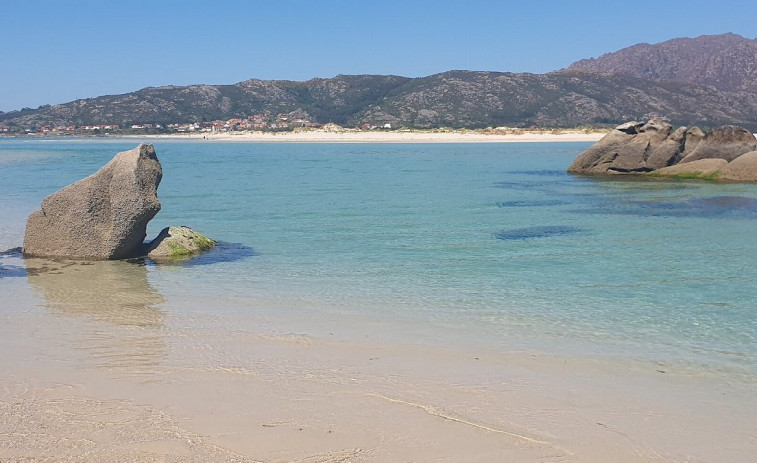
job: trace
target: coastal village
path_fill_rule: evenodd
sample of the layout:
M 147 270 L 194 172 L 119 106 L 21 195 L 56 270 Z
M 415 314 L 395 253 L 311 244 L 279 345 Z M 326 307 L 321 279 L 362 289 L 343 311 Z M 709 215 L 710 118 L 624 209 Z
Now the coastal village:
M 165 124 L 154 123 L 112 124 L 82 125 L 46 125 L 38 127 L 23 127 L 4 125 L 0 127 L 0 135 L 7 135 L 16 136 L 21 135 L 45 137 L 56 136 L 74 136 L 128 134 L 189 133 L 213 133 L 255 131 L 289 131 L 302 128 L 321 129 L 324 124 L 299 117 L 293 118 L 286 114 L 280 114 L 273 116 L 262 114 L 258 114 L 245 118 L 233 118 L 226 120 L 219 120 L 196 122 L 181 122 Z M 363 130 L 392 129 L 391 124 L 374 125 L 368 124 L 362 124 L 358 129 Z
M 181 122 L 165 124 L 153 123 L 136 123 L 125 125 L 118 124 L 76 125 L 46 125 L 38 127 L 17 127 L 6 125 L 0 126 L 0 134 L 14 135 L 25 134 L 29 136 L 52 136 L 85 135 L 160 133 L 187 133 L 198 132 L 203 133 L 249 131 L 285 131 L 297 128 L 321 128 L 323 124 L 302 118 L 292 118 L 285 114 L 279 114 L 273 117 L 265 114 L 258 114 L 245 118 L 233 118 L 226 120 L 219 120 L 196 122 Z M 371 126 L 364 126 L 363 129 L 376 128 Z

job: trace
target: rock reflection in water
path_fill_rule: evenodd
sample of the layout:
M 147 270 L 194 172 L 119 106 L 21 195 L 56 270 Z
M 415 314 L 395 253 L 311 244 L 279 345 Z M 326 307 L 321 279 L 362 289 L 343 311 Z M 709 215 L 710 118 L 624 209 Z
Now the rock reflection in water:
M 93 262 L 34 258 L 24 259 L 29 281 L 45 298 L 47 307 L 52 310 L 69 315 L 83 315 L 121 325 L 148 326 L 157 326 L 162 325 L 164 314 L 158 307 L 165 300 L 148 282 L 146 269 L 143 265 L 122 261 L 97 261 Z
M 159 307 L 165 300 L 149 283 L 144 265 L 123 261 L 97 261 L 93 262 L 35 258 L 25 258 L 24 262 L 29 282 L 44 297 L 45 305 L 52 312 L 69 316 L 85 317 L 94 323 L 88 323 L 83 331 L 80 325 L 75 336 L 77 348 L 90 352 L 96 361 L 96 367 L 137 369 L 131 373 L 144 372 L 142 368 L 155 366 L 166 356 L 163 328 L 165 314 Z

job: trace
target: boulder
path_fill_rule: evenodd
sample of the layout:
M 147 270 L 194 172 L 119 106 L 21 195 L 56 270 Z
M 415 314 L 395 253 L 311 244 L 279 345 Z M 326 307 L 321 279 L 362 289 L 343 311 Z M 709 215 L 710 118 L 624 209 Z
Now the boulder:
M 751 132 L 743 128 L 735 126 L 729 125 L 727 126 L 717 127 L 706 133 L 704 137 L 691 152 L 686 155 L 680 162 L 685 163 L 707 158 L 724 159 L 729 162 L 735 159 L 745 153 L 753 151 L 757 148 L 757 140 Z
M 635 121 L 622 124 L 577 157 L 567 170 L 571 173 L 586 174 L 637 174 L 650 173 L 656 176 L 752 181 L 754 169 L 754 158 L 750 155 L 731 167 L 731 163 L 757 148 L 757 140 L 751 132 L 740 127 L 730 125 L 715 128 L 706 133 L 696 127 L 689 128 L 681 127 L 673 131 L 670 125 L 656 118 L 644 124 Z
M 731 181 L 757 182 L 757 151 L 751 151 L 740 156 L 730 162 L 719 171 L 719 179 Z
M 673 132 L 664 140 L 663 140 L 652 149 L 646 160 L 645 167 L 653 170 L 669 166 L 678 162 L 682 157 L 682 153 L 685 149 L 685 144 L 687 140 L 687 136 L 692 130 L 685 127 L 680 127 Z M 693 129 L 699 130 L 697 127 Z
M 182 260 L 211 249 L 216 245 L 215 241 L 200 233 L 195 231 L 190 228 L 185 226 L 179 227 L 168 227 L 162 230 L 159 234 L 153 241 L 149 243 L 147 250 L 147 257 L 156 260 Z
M 108 163 L 95 173 L 52 194 L 42 201 L 41 209 L 33 212 L 27 220 L 23 248 L 23 253 L 29 256 L 62 257 L 89 259 L 115 259 L 131 257 L 142 253 L 147 224 L 161 208 L 157 195 L 157 189 L 162 176 L 162 168 L 152 145 L 141 144 L 134 149 L 119 153 Z
M 684 146 L 684 150 L 679 159 L 682 159 L 695 150 L 699 143 L 704 139 L 706 135 L 700 128 L 695 126 L 690 129 L 686 131 L 685 136 Z
M 650 175 L 655 176 L 663 176 L 668 177 L 713 179 L 719 176 L 718 172 L 729 163 L 725 159 L 719 159 L 709 158 L 685 163 L 680 163 L 676 165 L 665 167 L 651 172 Z
M 568 172 L 575 173 L 602 174 L 625 173 L 639 173 L 648 172 L 656 168 L 650 166 L 647 161 L 654 152 L 653 161 L 655 166 L 662 164 L 682 151 L 682 144 L 681 133 L 675 132 L 675 138 L 670 138 L 672 126 L 658 119 L 653 119 L 646 123 L 630 122 L 620 125 L 579 156 L 569 167 Z

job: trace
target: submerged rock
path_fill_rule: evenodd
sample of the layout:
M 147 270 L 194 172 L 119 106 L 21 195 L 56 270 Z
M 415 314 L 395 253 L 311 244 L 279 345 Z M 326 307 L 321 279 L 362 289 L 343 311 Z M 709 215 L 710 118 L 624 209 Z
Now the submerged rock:
M 157 196 L 157 189 L 162 177 L 162 168 L 152 145 L 141 144 L 134 149 L 119 153 L 107 164 L 90 176 L 68 186 L 44 199 L 39 210 L 32 213 L 27 220 L 23 248 L 23 253 L 30 256 L 63 257 L 90 259 L 116 259 L 132 257 L 140 253 L 146 236 L 147 223 L 157 214 L 161 206 Z
M 149 243 L 146 254 L 149 258 L 157 260 L 182 260 L 211 249 L 215 246 L 216 242 L 208 237 L 185 226 L 179 227 L 168 227 L 162 230 L 159 234 L 153 241 Z
M 619 126 L 577 157 L 569 167 L 567 172 L 579 174 L 648 174 L 656 176 L 664 176 L 742 181 L 757 181 L 757 163 L 751 154 L 757 147 L 757 139 L 748 130 L 735 126 L 722 126 L 705 133 L 697 127 L 689 128 L 683 127 L 673 130 L 672 126 L 658 119 L 653 119 L 646 123 L 629 122 Z M 748 152 L 750 157 L 741 159 Z

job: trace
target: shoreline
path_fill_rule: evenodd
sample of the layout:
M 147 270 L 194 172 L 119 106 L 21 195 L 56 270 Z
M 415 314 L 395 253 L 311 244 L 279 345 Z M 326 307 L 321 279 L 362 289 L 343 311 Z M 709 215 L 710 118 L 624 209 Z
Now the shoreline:
M 605 132 L 596 132 L 586 133 L 578 131 L 568 131 L 561 133 L 526 131 L 519 133 L 448 132 L 394 131 L 390 132 L 376 131 L 297 131 L 293 132 L 236 132 L 201 134 L 141 135 L 127 136 L 123 138 L 136 138 L 222 142 L 252 142 L 331 143 L 501 143 L 524 142 L 596 142 L 604 136 Z
M 151 134 L 87 136 L 17 136 L 0 138 L 35 140 L 65 139 L 104 140 L 131 139 L 212 142 L 265 143 L 437 143 L 510 143 L 553 142 L 597 142 L 608 132 L 587 132 L 579 130 L 550 131 L 544 130 L 482 131 L 452 131 L 448 132 L 424 131 L 352 131 L 304 130 L 289 132 L 239 132 L 205 133 L 199 132 L 178 134 Z
M 4 342 L 10 354 L 0 359 L 5 374 L 1 382 L 0 415 L 8 429 L 0 432 L 0 458 L 48 457 L 54 449 L 68 461 L 113 458 L 132 461 L 179 458 L 209 461 L 296 461 L 309 462 L 430 460 L 491 461 L 504 457 L 522 462 L 567 461 L 642 463 L 650 460 L 681 461 L 693 455 L 703 461 L 747 461 L 754 424 L 739 408 L 748 403 L 752 384 L 694 375 L 673 365 L 660 365 L 653 362 L 512 349 L 506 347 L 391 340 L 392 326 L 372 326 L 374 336 L 353 338 L 337 320 L 321 319 L 317 326 L 283 316 L 252 321 L 240 307 L 262 308 L 266 301 L 243 301 L 211 315 L 201 308 L 205 301 L 181 299 L 169 287 L 144 281 L 150 297 L 128 296 L 140 309 L 124 317 L 117 302 L 103 309 L 98 298 L 82 301 L 59 293 L 58 273 L 33 274 L 28 287 L 22 279 L 5 282 L 13 287 L 15 307 L 28 307 L 8 318 Z M 145 277 L 142 267 L 110 262 L 83 269 L 129 279 Z M 77 288 L 86 290 L 91 282 L 72 267 L 64 266 L 62 275 Z
M 23 257 L 17 251 L 0 255 L 0 290 L 4 297 L 0 393 L 0 460 L 113 461 L 287 461 L 307 463 L 426 461 L 606 462 L 695 461 L 749 462 L 757 451 L 752 348 L 708 351 L 741 343 L 670 343 L 657 320 L 651 336 L 607 331 L 638 315 L 653 317 L 665 310 L 662 297 L 653 297 L 660 310 L 643 305 L 645 298 L 628 302 L 632 314 L 595 327 L 580 318 L 575 325 L 557 312 L 554 323 L 545 324 L 528 306 L 549 303 L 530 289 L 547 288 L 501 274 L 481 286 L 450 273 L 436 278 L 410 271 L 411 289 L 397 284 L 408 254 L 434 244 L 429 238 L 459 246 L 466 243 L 436 230 L 459 221 L 435 221 L 449 210 L 450 198 L 464 197 L 463 207 L 485 205 L 497 219 L 479 230 L 518 226 L 517 207 L 567 191 L 523 195 L 534 182 L 550 182 L 536 164 L 528 171 L 514 161 L 489 176 L 456 168 L 453 179 L 421 186 L 437 195 L 449 184 L 452 194 L 422 223 L 401 215 L 421 213 L 407 204 L 433 205 L 414 188 L 400 192 L 405 200 L 388 215 L 366 215 L 390 199 L 377 185 L 417 184 L 419 178 L 439 174 L 438 166 L 463 166 L 462 153 L 491 152 L 497 162 L 512 151 L 516 160 L 532 153 L 574 151 L 581 145 L 476 145 L 340 146 L 215 144 L 202 147 L 198 138 L 173 143 L 174 158 L 189 173 L 175 178 L 220 177 L 222 192 L 249 207 L 233 209 L 233 218 L 255 213 L 253 220 L 218 227 L 226 239 L 252 244 L 260 254 L 251 260 L 182 268 L 123 261 L 80 262 Z M 21 243 L 31 197 L 42 198 L 50 181 L 69 174 L 54 156 L 35 161 L 32 155 L 26 169 L 13 162 L 6 166 L 0 242 Z M 403 260 L 370 261 L 363 254 L 337 254 L 351 246 L 371 246 L 359 219 L 365 214 L 373 225 L 388 217 L 399 217 L 398 227 L 368 229 L 380 239 L 378 251 L 393 251 L 385 243 L 399 234 L 416 233 L 420 241 L 404 241 Z M 424 267 L 497 255 L 517 266 L 525 262 L 512 254 L 544 245 L 544 241 L 523 241 L 505 249 L 499 242 L 484 253 L 446 254 L 448 260 L 416 259 Z M 367 163 L 374 155 L 345 157 L 343 153 L 443 152 L 408 164 Z M 198 201 L 203 185 L 166 193 L 166 198 L 190 194 L 180 205 L 194 212 L 215 210 L 218 201 Z M 51 141 L 66 151 L 90 151 L 98 143 L 125 144 L 123 137 Z M 338 209 L 339 220 L 329 222 L 315 204 L 345 196 L 361 207 Z M 591 289 L 577 300 L 560 287 L 560 300 L 572 313 L 591 314 Z M 290 191 L 304 172 L 329 193 L 299 207 L 291 206 L 317 192 L 313 187 Z M 345 278 L 351 261 L 377 269 L 376 278 Z M 528 255 L 529 266 L 519 268 L 551 283 L 560 277 L 548 267 L 531 267 L 535 254 Z M 604 273 L 626 275 L 626 260 L 606 251 L 601 258 L 615 260 L 619 266 L 603 265 Z M 525 171 L 538 174 L 505 190 L 491 190 L 494 181 L 523 177 Z M 578 190 L 558 199 L 590 205 L 590 190 Z M 345 179 L 376 180 L 375 171 L 387 172 L 376 182 L 344 191 Z M 475 296 L 482 289 L 505 294 L 497 306 Z M 237 178 L 208 167 L 233 158 Z M 649 219 L 619 218 L 628 231 L 646 228 Z M 31 170 L 40 186 L 33 189 L 14 179 Z M 347 231 L 352 239 L 341 241 L 339 248 L 315 251 Z M 298 152 L 338 153 L 324 162 Z M 281 213 L 280 203 L 287 205 L 286 216 L 269 221 L 263 216 Z M 266 160 L 292 157 L 299 162 L 270 165 Z M 559 252 L 535 256 L 562 264 Z M 679 302 L 694 321 L 702 318 L 684 302 Z M 514 202 L 508 210 L 492 204 L 499 199 Z M 291 222 L 288 217 L 305 215 L 317 221 Z M 471 181 L 483 185 L 486 194 L 474 194 Z M 564 209 L 550 207 L 547 224 Z M 602 283 L 601 291 L 625 291 L 611 284 Z M 488 224 L 476 213 L 466 223 Z M 434 296 L 449 285 L 451 298 Z M 69 171 L 83 161 L 80 156 L 69 161 Z M 46 143 L 29 142 L 31 154 Z M 223 185 L 246 185 L 228 193 Z M 9 151 L 21 149 L 22 142 L 9 144 Z M 663 270 L 681 275 L 679 266 Z M 248 153 L 266 151 L 262 159 Z M 510 303 L 514 310 L 496 309 Z

